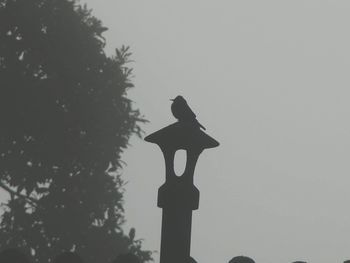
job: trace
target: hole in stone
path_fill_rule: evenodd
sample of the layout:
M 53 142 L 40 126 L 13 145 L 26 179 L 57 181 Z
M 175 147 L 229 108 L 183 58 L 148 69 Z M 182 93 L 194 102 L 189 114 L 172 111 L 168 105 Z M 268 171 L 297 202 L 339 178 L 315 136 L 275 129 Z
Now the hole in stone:
M 175 152 L 174 161 L 174 169 L 175 175 L 179 177 L 182 176 L 184 172 L 186 167 L 187 153 L 185 150 L 178 150 Z

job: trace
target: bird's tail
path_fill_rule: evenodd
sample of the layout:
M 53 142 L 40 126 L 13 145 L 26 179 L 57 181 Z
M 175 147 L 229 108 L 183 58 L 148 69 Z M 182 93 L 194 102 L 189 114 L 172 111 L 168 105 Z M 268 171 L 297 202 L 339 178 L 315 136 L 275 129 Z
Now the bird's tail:
M 200 127 L 201 128 L 204 130 L 206 130 L 206 128 L 197 120 L 196 120 L 198 124 Z

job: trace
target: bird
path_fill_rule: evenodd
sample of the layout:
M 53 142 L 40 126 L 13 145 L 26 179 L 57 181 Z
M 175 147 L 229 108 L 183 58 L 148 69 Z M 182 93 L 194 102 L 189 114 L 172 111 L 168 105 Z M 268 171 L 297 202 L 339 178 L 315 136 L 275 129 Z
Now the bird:
M 131 241 L 134 241 L 135 237 L 135 231 L 136 233 L 135 228 L 132 227 L 129 232 L 129 237 Z
M 171 108 L 172 113 L 176 119 L 178 119 L 179 122 L 188 123 L 192 124 L 199 128 L 206 130 L 206 129 L 196 118 L 196 116 L 187 103 L 187 102 L 183 97 L 179 95 L 175 99 L 171 99 L 172 103 Z

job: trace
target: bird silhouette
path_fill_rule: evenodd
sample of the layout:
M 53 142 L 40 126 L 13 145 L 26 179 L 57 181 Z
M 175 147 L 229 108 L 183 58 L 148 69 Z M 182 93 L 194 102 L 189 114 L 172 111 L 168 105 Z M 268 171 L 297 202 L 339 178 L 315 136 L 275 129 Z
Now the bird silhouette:
M 129 232 L 129 237 L 131 241 L 134 241 L 135 237 L 135 232 L 136 234 L 135 228 L 132 227 Z
M 176 119 L 180 122 L 188 123 L 194 125 L 199 128 L 206 130 L 206 129 L 203 125 L 199 123 L 194 112 L 191 109 L 187 103 L 187 101 L 181 96 L 177 96 L 175 99 L 171 99 L 172 103 L 171 108 L 172 113 Z

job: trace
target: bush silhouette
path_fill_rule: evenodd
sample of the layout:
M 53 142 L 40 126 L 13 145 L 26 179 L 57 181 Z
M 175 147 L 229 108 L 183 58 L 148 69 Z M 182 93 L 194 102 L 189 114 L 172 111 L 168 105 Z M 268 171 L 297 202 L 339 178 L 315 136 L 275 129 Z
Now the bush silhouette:
M 231 263 L 254 263 L 256 262 L 252 259 L 248 257 L 244 256 L 238 256 L 233 258 L 228 262 Z

